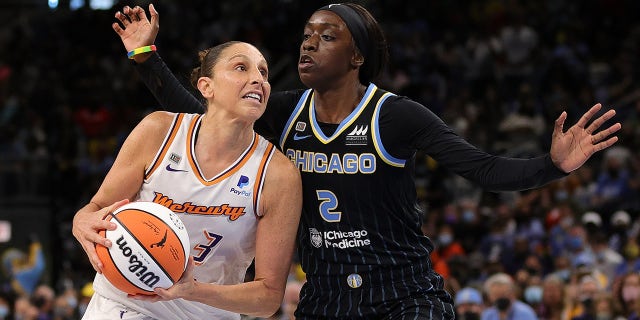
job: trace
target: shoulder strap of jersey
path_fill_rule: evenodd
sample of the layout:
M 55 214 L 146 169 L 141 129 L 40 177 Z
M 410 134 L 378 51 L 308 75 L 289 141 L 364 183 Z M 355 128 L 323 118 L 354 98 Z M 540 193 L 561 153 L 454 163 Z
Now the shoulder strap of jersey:
M 290 133 L 292 129 L 293 124 L 303 110 L 305 105 L 308 105 L 308 100 L 311 95 L 312 91 L 310 88 L 303 93 L 296 106 L 289 118 L 280 137 L 279 141 L 279 145 L 281 149 L 284 147 L 284 143 L 286 139 Z
M 172 124 L 166 135 L 164 140 L 159 150 L 148 169 L 145 171 L 144 179 L 148 179 L 151 174 L 155 171 L 164 158 L 169 147 L 172 143 L 175 138 L 183 120 L 185 115 L 184 113 L 177 113 L 174 117 Z
M 381 89 L 375 106 L 373 115 L 371 118 L 371 123 L 373 143 L 376 151 L 381 159 L 387 164 L 391 166 L 400 167 L 404 167 L 407 160 L 396 158 L 389 154 L 385 148 L 382 142 L 380 130 L 379 125 L 380 115 L 380 111 L 382 106 L 387 98 L 391 97 L 396 95 L 387 91 L 382 90 Z

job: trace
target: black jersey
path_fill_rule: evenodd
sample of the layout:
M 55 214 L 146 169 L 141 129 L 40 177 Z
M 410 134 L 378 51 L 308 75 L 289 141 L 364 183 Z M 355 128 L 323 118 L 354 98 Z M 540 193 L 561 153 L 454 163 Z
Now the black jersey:
M 347 118 L 337 125 L 320 124 L 316 121 L 311 90 L 305 91 L 287 122 L 279 139 L 281 150 L 300 170 L 303 182 L 304 214 L 302 218 L 299 245 L 301 262 L 306 273 L 312 276 L 329 276 L 344 275 L 357 274 L 385 267 L 429 262 L 428 256 L 433 247 L 429 239 L 422 234 L 421 227 L 422 213 L 416 204 L 416 194 L 413 176 L 413 157 L 406 159 L 395 158 L 388 153 L 380 140 L 379 123 L 379 113 L 384 101 L 392 95 L 370 84 L 360 103 Z
M 395 95 L 370 84 L 363 98 L 353 112 L 339 124 L 322 124 L 315 119 L 312 90 L 298 90 L 272 93 L 264 116 L 255 124 L 255 130 L 279 146 L 281 150 L 301 171 L 303 186 L 303 210 L 299 232 L 298 251 L 303 270 L 307 275 L 296 316 L 300 318 L 372 318 L 415 309 L 418 318 L 453 318 L 450 296 L 444 291 L 442 278 L 433 271 L 429 256 L 433 246 L 428 237 L 422 235 L 420 227 L 422 213 L 417 203 L 413 172 L 416 150 L 423 150 L 441 165 L 490 191 L 521 190 L 539 186 L 566 175 L 554 166 L 548 154 L 532 159 L 515 159 L 491 155 L 474 147 L 457 135 L 439 118 L 427 108 L 405 97 Z M 175 112 L 203 110 L 202 105 L 181 86 L 156 53 L 138 68 L 143 80 L 164 107 Z

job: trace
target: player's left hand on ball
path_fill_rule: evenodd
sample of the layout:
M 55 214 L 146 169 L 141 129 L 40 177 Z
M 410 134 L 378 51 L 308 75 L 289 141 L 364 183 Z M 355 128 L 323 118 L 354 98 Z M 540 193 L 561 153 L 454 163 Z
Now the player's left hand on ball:
M 134 299 L 152 302 L 173 300 L 173 299 L 189 297 L 195 289 L 196 281 L 193 277 L 193 273 L 194 263 L 193 259 L 190 255 L 186 270 L 179 281 L 169 288 L 166 289 L 162 288 L 154 288 L 154 295 L 129 295 L 129 297 Z

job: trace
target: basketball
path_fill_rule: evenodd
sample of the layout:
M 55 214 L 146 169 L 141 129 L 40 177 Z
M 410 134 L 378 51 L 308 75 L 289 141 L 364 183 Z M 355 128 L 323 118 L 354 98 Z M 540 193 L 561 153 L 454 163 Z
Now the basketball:
M 104 218 L 113 222 L 118 226 L 115 230 L 104 230 L 99 233 L 113 244 L 108 248 L 96 244 L 97 253 L 103 264 L 103 274 L 115 287 L 129 294 L 152 294 L 155 287 L 168 288 L 180 279 L 187 266 L 190 247 L 188 234 L 180 218 L 169 209 L 157 203 L 140 201 L 129 203 L 120 207 Z

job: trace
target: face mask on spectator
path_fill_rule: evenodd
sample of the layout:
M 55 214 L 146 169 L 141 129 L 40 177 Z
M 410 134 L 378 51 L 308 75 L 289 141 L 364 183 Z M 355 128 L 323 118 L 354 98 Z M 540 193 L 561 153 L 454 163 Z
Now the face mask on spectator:
M 67 302 L 70 308 L 71 308 L 75 309 L 77 305 L 78 301 L 77 300 L 74 296 L 68 296 L 67 298 Z
M 636 286 L 626 286 L 622 288 L 622 297 L 625 302 L 627 302 L 635 300 L 640 296 L 640 287 Z
M 504 312 L 504 311 L 508 310 L 511 304 L 511 303 L 510 299 L 506 298 L 502 297 L 504 298 L 499 298 L 495 301 L 495 305 L 497 309 Z
M 462 220 L 467 223 L 473 222 L 475 219 L 475 212 L 471 210 L 464 210 L 462 214 Z
M 531 304 L 536 304 L 542 301 L 542 288 L 538 286 L 530 286 L 525 289 L 524 294 L 525 301 Z
M 438 236 L 438 240 L 441 245 L 446 246 L 450 244 L 452 242 L 453 238 L 451 234 L 447 233 L 443 233 Z
M 603 314 L 597 314 L 595 318 L 597 320 L 609 320 L 613 319 L 611 315 L 612 314 L 605 313 L 601 313 Z
M 8 315 L 9 311 L 8 307 L 6 305 L 2 305 L 1 307 L 0 305 L 0 318 L 4 318 Z
M 570 250 L 577 250 L 582 248 L 583 244 L 583 243 L 581 238 L 577 236 L 572 236 L 574 237 L 570 237 L 567 245 Z
M 583 306 L 587 309 L 591 309 L 593 306 L 593 299 L 589 296 L 584 296 L 579 298 Z
M 556 273 L 559 277 L 565 281 L 568 281 L 570 277 L 571 271 L 567 269 L 561 269 L 563 270 L 558 270 Z
M 563 189 L 558 189 L 555 193 L 555 199 L 559 201 L 565 200 L 567 199 L 569 195 L 567 191 Z
M 471 311 L 467 311 L 463 313 L 461 318 L 458 320 L 480 320 L 480 315 L 477 313 Z

